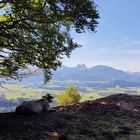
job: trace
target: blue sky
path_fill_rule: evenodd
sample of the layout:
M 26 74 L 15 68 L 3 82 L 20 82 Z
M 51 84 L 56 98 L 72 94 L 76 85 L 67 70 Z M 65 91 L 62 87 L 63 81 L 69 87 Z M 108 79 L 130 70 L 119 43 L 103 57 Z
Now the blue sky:
M 73 37 L 75 41 L 84 46 L 73 51 L 71 58 L 64 58 L 63 63 L 63 65 L 70 66 L 75 66 L 78 64 L 85 64 L 89 67 L 97 65 L 105 65 L 120 69 L 121 70 L 129 71 L 133 72 L 137 71 L 140 72 L 140 0 L 96 0 L 96 4 L 98 5 L 98 9 L 100 14 L 99 24 L 97 28 L 97 32 L 95 33 L 89 33 L 77 34 L 73 33 Z

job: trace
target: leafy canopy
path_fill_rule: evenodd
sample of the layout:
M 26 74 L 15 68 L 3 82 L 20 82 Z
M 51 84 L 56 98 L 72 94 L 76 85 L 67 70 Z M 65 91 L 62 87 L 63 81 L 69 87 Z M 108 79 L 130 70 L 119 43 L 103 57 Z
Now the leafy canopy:
M 56 69 L 61 65 L 64 54 L 69 58 L 71 52 L 76 48 L 81 46 L 74 42 L 72 38 L 70 32 L 73 28 L 77 33 L 81 33 L 87 30 L 94 32 L 98 22 L 99 15 L 95 5 L 93 1 L 89 0 L 0 0 L 0 77 L 12 78 L 16 79 L 21 77 L 21 70 L 27 68 L 28 65 L 36 66 L 44 71 L 46 81 L 51 78 L 51 71 Z
M 57 96 L 56 101 L 58 103 L 62 105 L 68 105 L 72 104 L 79 103 L 79 102 L 81 98 L 80 92 L 74 87 L 72 86 L 68 88 L 64 91 L 60 93 L 61 94 Z

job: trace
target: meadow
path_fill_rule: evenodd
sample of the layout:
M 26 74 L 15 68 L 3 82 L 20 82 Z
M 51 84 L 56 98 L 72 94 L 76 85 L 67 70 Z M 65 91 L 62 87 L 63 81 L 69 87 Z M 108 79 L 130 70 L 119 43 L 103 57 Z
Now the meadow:
M 0 102 L 1 100 L 0 108 L 0 112 L 7 111 L 12 111 L 15 107 L 18 103 L 19 104 L 24 101 L 40 99 L 41 97 L 42 96 L 48 93 L 52 94 L 55 98 L 56 97 L 65 89 L 69 86 L 69 84 L 65 84 L 65 85 L 62 89 L 62 82 L 61 85 L 56 85 L 51 83 L 48 87 L 43 88 L 27 87 L 25 85 L 19 84 L 7 84 L 3 85 L 4 88 L 1 87 L 0 92 Z M 81 98 L 80 102 L 86 101 L 89 100 L 93 100 L 101 98 L 114 94 L 133 94 L 140 95 L 140 88 L 133 87 L 123 88 L 118 87 L 103 89 L 98 89 L 84 86 L 84 93 L 82 89 L 80 92 L 81 94 Z M 2 105 L 5 104 L 5 106 Z M 4 102 L 3 104 L 1 103 Z
M 54 87 L 58 87 L 59 86 L 55 86 L 47 89 L 48 88 L 43 88 L 27 87 L 23 86 L 25 85 L 11 84 L 6 84 L 3 89 L 1 86 L 0 92 L 6 100 L 13 101 L 17 101 L 21 99 L 28 100 L 41 98 L 42 95 L 49 93 L 56 97 L 56 96 L 60 94 L 63 90 L 59 90 Z M 108 96 L 114 94 L 126 93 L 127 94 L 140 94 L 140 88 L 133 87 L 123 88 L 118 87 L 103 89 L 97 89 L 89 87 L 85 87 L 86 91 L 85 92 L 81 91 L 82 101 L 94 99 L 96 99 Z

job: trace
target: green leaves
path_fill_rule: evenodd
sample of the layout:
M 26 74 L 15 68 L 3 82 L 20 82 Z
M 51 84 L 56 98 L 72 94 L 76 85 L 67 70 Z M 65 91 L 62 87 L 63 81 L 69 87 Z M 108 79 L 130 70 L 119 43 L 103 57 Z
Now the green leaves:
M 72 86 L 68 88 L 57 96 L 56 101 L 58 103 L 62 105 L 68 105 L 72 104 L 79 103 L 79 102 L 81 98 L 80 92 L 74 87 L 73 88 Z
M 84 32 L 87 30 L 95 31 L 95 28 L 98 24 L 97 20 L 99 17 L 95 4 L 89 0 L 43 0 L 22 0 L 18 1 L 10 0 L 1 0 L 0 5 L 9 5 L 8 10 L 6 10 L 4 15 L 1 15 L 0 20 L 0 48 L 1 46 L 0 53 L 0 74 L 2 77 L 15 78 L 20 78 L 20 71 L 30 65 L 36 66 L 40 68 L 44 71 L 46 83 L 51 77 L 51 71 L 56 69 L 61 66 L 61 62 L 64 55 L 70 57 L 71 52 L 76 48 L 81 46 L 74 42 L 70 34 L 70 30 L 73 28 L 79 33 Z M 0 8 L 0 13 L 2 9 L 4 8 Z

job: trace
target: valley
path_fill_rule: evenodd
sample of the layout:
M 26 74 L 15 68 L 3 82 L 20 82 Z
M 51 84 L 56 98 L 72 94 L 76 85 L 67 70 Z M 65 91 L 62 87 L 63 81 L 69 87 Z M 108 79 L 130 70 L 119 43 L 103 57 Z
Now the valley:
M 53 81 L 46 85 L 42 88 L 29 87 L 25 85 L 17 84 L 4 84 L 3 87 L 5 88 L 1 88 L 0 91 L 1 98 L 0 99 L 0 112 L 10 112 L 14 111 L 15 107 L 19 104 L 24 101 L 33 100 L 39 99 L 42 96 L 48 93 L 52 94 L 54 97 L 58 96 L 61 92 L 70 86 L 74 86 L 80 91 L 81 95 L 81 102 L 88 100 L 93 100 L 101 98 L 106 97 L 113 94 L 123 94 L 136 95 L 140 95 L 140 88 L 136 87 L 129 87 L 125 88 L 119 87 L 118 86 L 110 88 L 103 89 L 99 89 L 89 86 L 91 87 L 86 86 L 86 83 L 83 87 L 83 83 L 77 82 L 72 83 L 72 81 L 68 82 L 67 80 L 67 82 Z M 54 102 L 50 105 L 53 106 L 57 106 L 59 105 Z
M 1 83 L 2 87 L 0 89 L 0 112 L 9 112 L 14 111 L 15 106 L 26 100 L 35 100 L 41 98 L 44 94 L 49 93 L 53 95 L 55 97 L 57 96 L 63 91 L 69 87 L 72 86 L 76 87 L 80 92 L 81 94 L 81 102 L 88 100 L 93 100 L 105 97 L 114 94 L 119 94 L 140 95 L 140 84 L 139 80 L 140 78 L 140 74 L 138 73 L 129 73 L 119 70 L 106 66 L 101 66 L 101 65 L 89 68 L 87 67 L 83 64 L 84 65 L 78 65 L 75 67 L 68 67 L 64 66 L 53 73 L 52 80 L 46 84 L 43 83 L 43 72 L 39 71 L 34 75 L 24 78 L 20 81 L 14 80 L 7 81 L 1 78 L 0 81 L 2 81 Z M 55 101 L 51 106 L 58 106 Z

